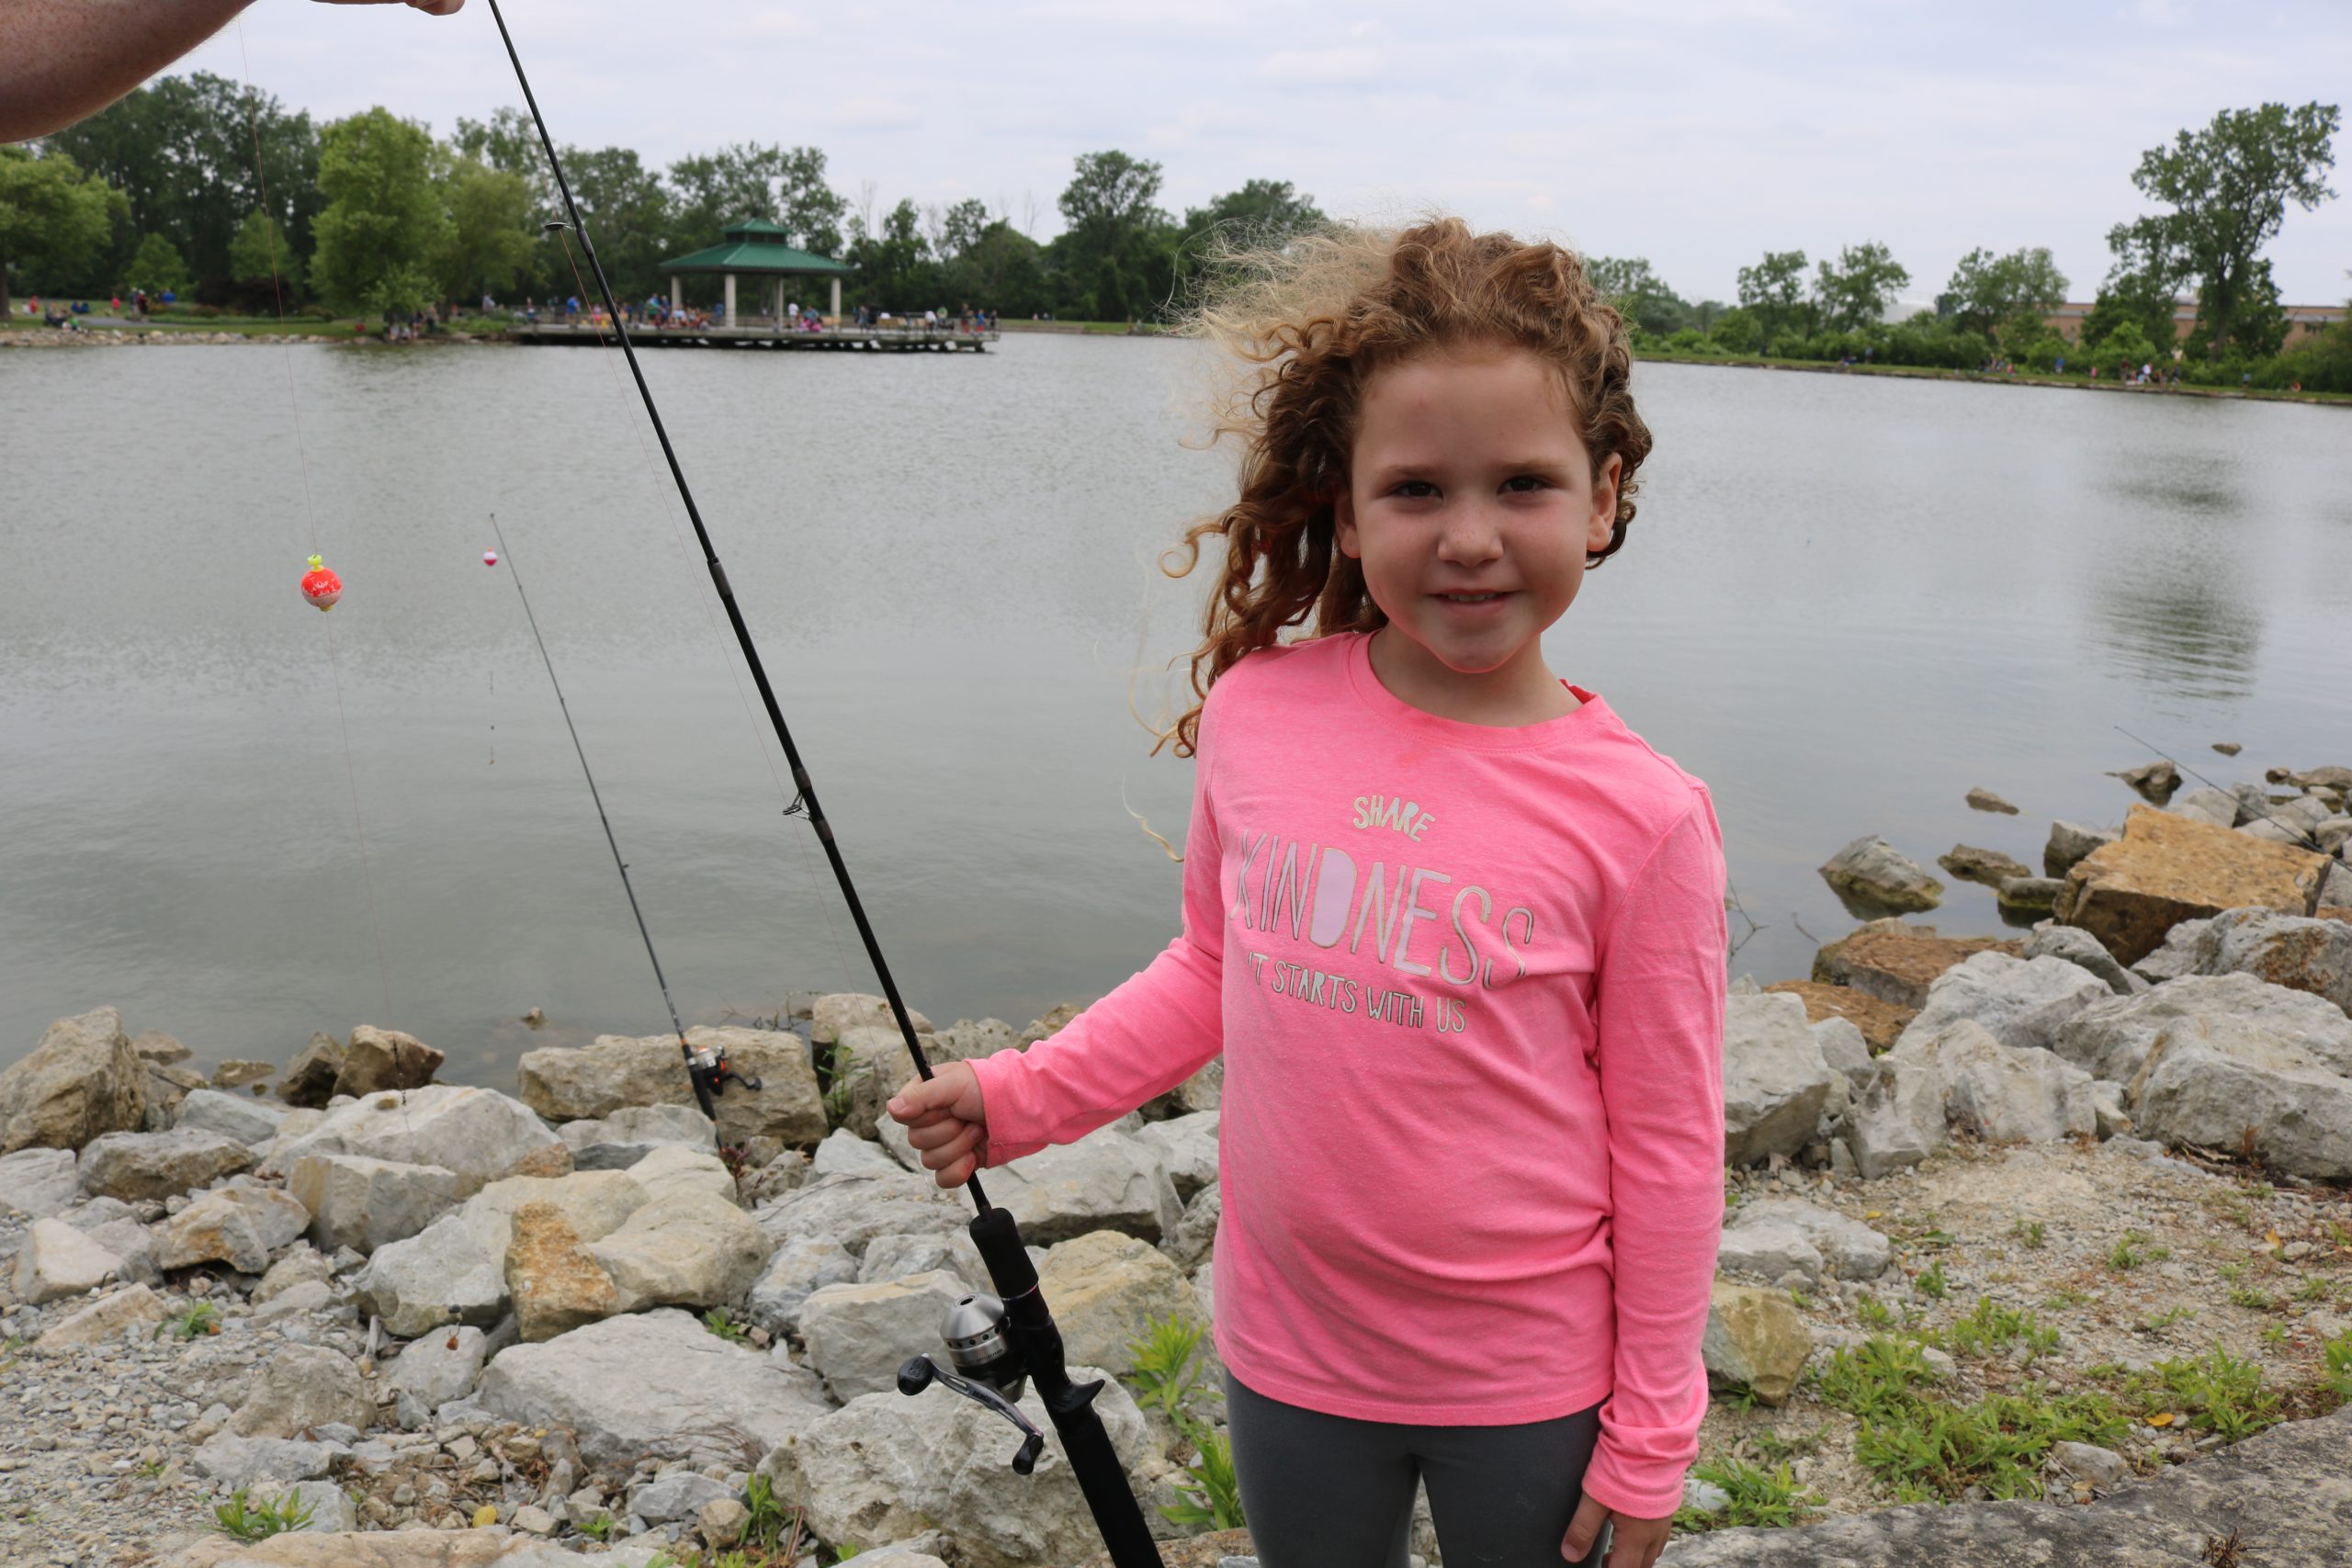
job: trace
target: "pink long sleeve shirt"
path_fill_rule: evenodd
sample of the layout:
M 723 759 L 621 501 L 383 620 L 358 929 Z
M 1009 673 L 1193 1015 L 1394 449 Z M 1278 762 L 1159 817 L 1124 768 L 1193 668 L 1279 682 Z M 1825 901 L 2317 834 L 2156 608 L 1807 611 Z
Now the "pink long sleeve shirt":
M 1221 1222 L 1214 1253 L 1215 1341 L 1227 1367 L 1251 1390 L 1307 1409 L 1382 1422 L 1492 1426 L 1544 1420 L 1603 1403 L 1601 1438 L 1583 1483 L 1589 1495 L 1634 1517 L 1673 1511 L 1708 1397 L 1700 1355 L 1723 1206 L 1722 1050 L 1727 943 L 1722 840 L 1705 785 L 1646 746 L 1591 692 L 1568 715 L 1518 728 L 1473 726 L 1411 708 L 1379 683 L 1360 633 L 1253 653 L 1216 682 L 1201 718 L 1181 933 L 1151 964 L 1044 1043 L 976 1061 L 994 1165 L 1086 1134 L 1184 1080 L 1222 1050 Z

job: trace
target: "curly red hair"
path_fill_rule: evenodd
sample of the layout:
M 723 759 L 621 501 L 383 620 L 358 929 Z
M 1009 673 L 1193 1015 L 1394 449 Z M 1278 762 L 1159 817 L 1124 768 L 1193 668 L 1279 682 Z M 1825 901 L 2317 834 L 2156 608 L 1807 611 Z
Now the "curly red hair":
M 1635 472 L 1653 445 L 1630 392 L 1632 356 L 1628 329 L 1568 249 L 1498 233 L 1474 234 L 1461 220 L 1444 217 L 1398 231 L 1334 226 L 1283 247 L 1225 258 L 1224 276 L 1187 326 L 1233 355 L 1240 378 L 1215 408 L 1213 434 L 1242 440 L 1239 498 L 1221 513 L 1194 524 L 1162 565 L 1170 577 L 1185 577 L 1198 565 L 1204 538 L 1224 539 L 1224 574 L 1205 610 L 1203 642 L 1190 659 L 1194 705 L 1160 735 L 1182 757 L 1193 753 L 1202 703 L 1214 682 L 1249 652 L 1274 644 L 1285 629 L 1303 626 L 1309 637 L 1380 627 L 1386 618 L 1368 594 L 1360 565 L 1336 547 L 1335 501 L 1345 489 L 1363 388 L 1381 368 L 1460 344 L 1500 344 L 1532 351 L 1557 373 L 1597 478 L 1610 454 L 1621 458 L 1616 515 L 1608 546 L 1587 555 L 1588 570 L 1616 554 L 1635 514 Z

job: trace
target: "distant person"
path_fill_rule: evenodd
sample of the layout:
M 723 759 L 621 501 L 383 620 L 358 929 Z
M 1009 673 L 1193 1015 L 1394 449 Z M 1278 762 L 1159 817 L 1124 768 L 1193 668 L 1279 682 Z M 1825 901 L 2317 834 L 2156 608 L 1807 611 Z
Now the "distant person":
M 1105 1124 L 1218 1058 L 1249 1114 L 1226 1120 L 1215 1299 L 1233 1469 L 1254 1541 L 1269 1563 L 1403 1563 L 1418 1482 L 1426 1483 L 1447 1563 L 1648 1565 L 1668 1540 L 1710 1396 L 1702 1355 L 1723 1210 L 1725 851 L 1707 784 L 1651 748 L 1600 696 L 1555 675 L 1544 643 L 1634 522 L 1634 487 L 1653 439 L 1634 404 L 1630 332 L 1570 253 L 1442 219 L 1399 233 L 1338 229 L 1211 297 L 1210 333 L 1243 382 L 1218 415 L 1242 444 L 1239 488 L 1188 536 L 1210 573 L 1193 705 L 1165 734 L 1196 766 L 1178 936 L 1140 973 L 1031 1049 L 948 1063 L 901 1085 L 886 1108 L 942 1187 Z
M 101 4 L 51 0 L 0 0 L 0 142 L 21 141 L 50 134 L 103 109 L 228 25 L 252 0 L 113 0 Z M 411 7 L 442 17 L 457 12 L 464 0 L 404 0 Z M 329 0 L 337 4 L 387 4 L 393 0 Z

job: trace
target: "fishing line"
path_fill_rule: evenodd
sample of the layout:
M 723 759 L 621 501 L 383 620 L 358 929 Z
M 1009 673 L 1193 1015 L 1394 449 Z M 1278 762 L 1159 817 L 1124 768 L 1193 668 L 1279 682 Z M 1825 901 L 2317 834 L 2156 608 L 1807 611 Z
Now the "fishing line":
M 796 791 L 795 805 L 803 808 L 823 849 L 884 996 L 918 1074 L 928 1080 L 933 1073 L 834 835 L 790 731 L 719 558 L 699 512 L 623 321 L 617 302 L 585 228 L 555 146 L 497 0 L 487 1 L 545 152 L 569 218 L 614 325 L 615 332 L 730 626 L 789 768 Z M 976 1172 L 965 1183 L 984 1219 L 992 1211 Z
M 309 473 L 290 349 L 284 333 L 286 322 L 282 283 L 275 254 L 276 215 L 268 199 L 266 172 L 258 132 L 257 96 L 251 84 L 250 63 L 240 16 L 236 26 L 247 107 L 277 314 L 280 329 L 279 341 L 312 557 L 322 556 L 316 511 Z M 387 964 L 379 903 L 373 882 L 364 815 L 356 782 L 345 696 L 340 680 L 336 638 L 331 621 L 324 628 L 347 784 L 351 799 L 387 1028 L 391 1016 Z
M 2153 751 L 2160 758 L 2212 788 L 2230 794 L 2248 809 L 2291 836 L 2297 845 L 2324 855 L 2328 853 L 2312 834 L 2294 827 L 2260 807 L 2253 806 L 2193 769 L 2188 767 L 2119 725 L 2112 725 L 2114 728 Z
M 629 868 L 620 850 L 582 745 L 510 547 L 493 512 L 489 518 L 499 545 L 501 558 L 511 575 L 562 714 L 656 979 L 681 1047 L 691 1056 L 692 1051 L 629 875 Z

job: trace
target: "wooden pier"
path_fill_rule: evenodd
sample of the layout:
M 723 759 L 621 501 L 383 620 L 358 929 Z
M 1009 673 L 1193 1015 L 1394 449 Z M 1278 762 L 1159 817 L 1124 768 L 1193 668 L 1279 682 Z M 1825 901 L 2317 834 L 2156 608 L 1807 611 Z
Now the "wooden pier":
M 827 327 L 815 331 L 755 321 L 742 325 L 690 327 L 634 324 L 629 329 L 630 343 L 639 347 L 752 348 L 874 352 L 983 352 L 1001 335 L 996 331 L 964 331 L 949 326 Z M 506 341 L 521 344 L 610 344 L 616 340 L 610 324 L 582 321 L 515 323 L 503 333 Z

